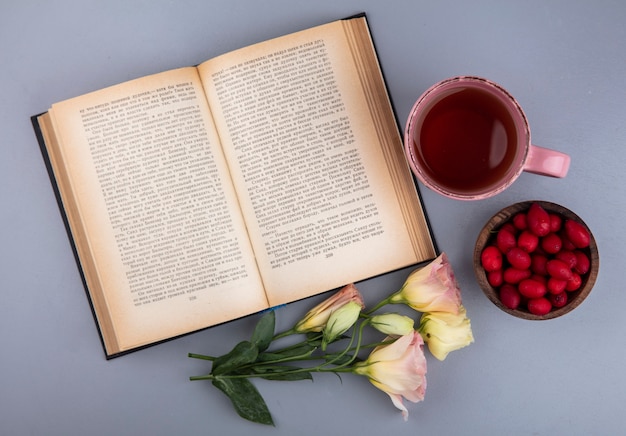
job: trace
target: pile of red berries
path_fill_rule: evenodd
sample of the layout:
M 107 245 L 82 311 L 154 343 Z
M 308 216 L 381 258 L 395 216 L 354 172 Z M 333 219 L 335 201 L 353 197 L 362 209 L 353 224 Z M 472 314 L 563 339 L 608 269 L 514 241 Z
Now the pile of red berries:
M 571 295 L 581 287 L 584 275 L 588 273 L 590 268 L 590 258 L 585 249 L 590 245 L 590 235 L 587 229 L 580 223 L 552 212 L 548 212 L 539 203 L 532 203 L 527 211 L 518 212 L 507 222 L 501 226 L 481 253 L 481 264 L 485 271 L 489 283 L 497 292 L 500 300 L 504 306 L 510 309 L 525 309 L 536 315 L 544 315 L 555 309 L 565 306 Z

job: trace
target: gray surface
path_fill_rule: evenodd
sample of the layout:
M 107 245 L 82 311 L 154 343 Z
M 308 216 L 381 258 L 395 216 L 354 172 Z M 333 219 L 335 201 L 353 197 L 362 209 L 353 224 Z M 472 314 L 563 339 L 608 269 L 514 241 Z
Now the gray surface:
M 192 1 L 11 1 L 0 5 L 0 133 L 0 261 L 0 435 L 220 435 L 407 434 L 465 435 L 469 434 L 558 435 L 617 434 L 626 429 L 626 379 L 623 375 L 626 339 L 623 249 L 626 244 L 624 195 L 626 151 L 626 4 L 622 1 L 425 1 Z M 105 360 L 28 116 L 47 109 L 51 103 L 142 75 L 198 62 L 232 49 L 361 11 L 367 12 L 401 125 L 416 97 L 432 83 L 457 74 L 477 74 L 501 83 L 517 97 L 529 117 L 535 143 L 569 152 L 573 162 L 567 179 L 559 180 L 524 174 L 506 193 L 474 204 L 449 200 L 421 188 L 439 246 L 448 253 L 459 279 L 476 339 L 475 344 L 439 362 L 429 356 L 428 390 L 425 402 L 410 406 L 411 416 L 406 424 L 385 395 L 359 377 L 345 376 L 342 383 L 332 375 L 317 377 L 314 383 L 257 383 L 275 417 L 277 428 L 266 428 L 237 419 L 225 397 L 205 384 L 186 379 L 203 371 L 202 363 L 186 358 L 186 352 L 220 352 L 247 335 L 255 318 L 237 321 L 111 361 Z M 472 274 L 472 245 L 483 223 L 500 208 L 528 198 L 557 202 L 577 212 L 595 232 L 602 262 L 596 288 L 580 308 L 560 319 L 546 322 L 521 321 L 499 311 L 481 293 Z M 397 287 L 407 274 L 402 272 L 360 284 L 370 302 Z M 278 312 L 280 326 L 285 328 L 320 298 L 292 305 Z

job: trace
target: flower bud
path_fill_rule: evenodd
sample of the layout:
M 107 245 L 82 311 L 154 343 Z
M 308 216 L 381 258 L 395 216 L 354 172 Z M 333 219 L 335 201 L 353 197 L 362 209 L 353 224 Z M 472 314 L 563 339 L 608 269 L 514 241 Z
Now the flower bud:
M 299 333 L 312 332 L 321 332 L 325 327 L 332 313 L 349 302 L 355 302 L 359 304 L 361 308 L 365 308 L 362 297 L 357 289 L 353 284 L 349 284 L 336 293 L 313 308 L 295 325 L 294 330 Z
M 395 336 L 403 336 L 411 333 L 414 329 L 414 320 L 410 317 L 394 313 L 385 313 L 387 314 L 375 315 L 370 320 L 370 324 L 379 331 L 385 334 Z
M 455 314 L 443 312 L 438 312 L 426 313 L 422 316 L 418 330 L 423 338 L 433 356 L 442 361 L 446 358 L 449 352 L 457 350 L 471 344 L 474 340 L 470 321 L 467 317 L 465 308 L 460 306 L 459 313 Z
M 351 301 L 331 313 L 323 333 L 322 350 L 325 350 L 326 346 L 334 341 L 351 327 L 354 325 L 357 320 L 362 309 L 362 306 L 357 302 Z

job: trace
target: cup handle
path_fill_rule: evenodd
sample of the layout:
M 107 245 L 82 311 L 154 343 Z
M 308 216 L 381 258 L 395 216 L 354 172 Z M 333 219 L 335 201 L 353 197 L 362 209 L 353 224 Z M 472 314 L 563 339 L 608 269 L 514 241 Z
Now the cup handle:
M 534 145 L 530 145 L 528 155 L 523 170 L 531 173 L 558 178 L 562 178 L 566 176 L 570 165 L 570 156 L 564 153 L 550 149 L 545 148 Z

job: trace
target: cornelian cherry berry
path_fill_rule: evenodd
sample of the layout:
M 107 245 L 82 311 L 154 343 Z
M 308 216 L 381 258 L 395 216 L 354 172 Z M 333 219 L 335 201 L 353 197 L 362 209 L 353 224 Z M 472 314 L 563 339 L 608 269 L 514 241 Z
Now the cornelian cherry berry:
M 572 277 L 572 272 L 566 263 L 558 259 L 552 259 L 547 262 L 546 266 L 548 274 L 552 277 L 563 280 L 568 280 Z
M 519 283 L 518 288 L 520 294 L 528 298 L 536 298 L 543 297 L 546 293 L 546 288 L 545 284 L 539 281 L 531 279 L 524 279 Z
M 551 303 L 553 307 L 558 308 L 562 307 L 566 305 L 568 300 L 568 296 L 566 292 L 560 292 L 562 293 L 554 294 L 550 294 L 548 298 Z
M 539 242 L 539 238 L 533 233 L 528 230 L 523 230 L 519 235 L 517 241 L 517 246 L 527 252 L 530 253 L 534 252 L 538 246 Z
M 531 257 L 531 269 L 535 274 L 548 275 L 546 266 L 548 259 L 545 255 L 539 254 L 533 254 Z
M 520 269 L 526 269 L 530 268 L 531 264 L 531 258 L 529 254 L 521 248 L 517 247 L 512 247 L 506 254 L 506 258 L 509 263 L 515 268 Z
M 515 236 L 513 232 L 512 232 L 507 229 L 501 229 L 497 234 L 496 240 L 496 244 L 498 248 L 501 252 L 506 254 L 509 250 L 517 245 L 517 241 Z
M 560 260 L 567 264 L 567 265 L 570 269 L 574 269 L 577 263 L 577 259 L 576 255 L 573 251 L 567 250 L 560 250 L 557 254 L 556 252 L 555 258 Z
M 502 254 L 497 247 L 493 246 L 487 246 L 483 251 L 481 255 L 481 262 L 484 269 L 489 272 L 497 270 L 502 268 Z
M 544 297 L 534 298 L 528 301 L 528 309 L 530 313 L 541 316 L 548 314 L 552 308 L 552 304 L 548 299 Z
M 550 223 L 550 231 L 554 233 L 556 233 L 560 231 L 562 224 L 562 220 L 561 216 L 555 213 L 549 213 Z
M 582 284 L 582 279 L 579 274 L 575 273 L 572 273 L 572 276 L 567 281 L 567 283 L 565 289 L 567 291 L 575 291 L 579 289 Z
M 567 280 L 563 280 L 557 279 L 553 277 L 550 277 L 547 281 L 546 285 L 547 289 L 550 294 L 557 294 L 561 293 L 566 290 L 565 289 L 567 285 Z
M 550 231 L 550 218 L 548 213 L 542 206 L 537 203 L 533 203 L 530 207 L 527 213 L 527 224 L 529 229 L 535 234 L 540 237 L 547 235 Z
M 517 309 L 521 302 L 521 296 L 515 286 L 509 284 L 505 284 L 500 288 L 499 292 L 499 296 L 500 300 L 504 306 L 510 309 Z
M 507 267 L 503 272 L 503 279 L 505 283 L 513 284 L 517 284 L 523 280 L 529 278 L 532 274 L 530 270 L 526 269 L 519 269 L 512 267 Z
M 503 271 L 500 269 L 492 271 L 491 271 L 487 273 L 487 279 L 489 283 L 492 287 L 498 287 L 502 285 L 504 281 L 503 276 Z
M 554 254 L 558 253 L 561 249 L 562 245 L 562 241 L 560 237 L 555 233 L 550 233 L 542 238 L 541 242 L 541 246 L 544 251 L 549 254 Z
M 515 215 L 512 220 L 512 223 L 515 228 L 522 231 L 527 229 L 527 217 L 525 213 L 521 212 Z
M 587 273 L 590 268 L 590 260 L 588 256 L 584 253 L 580 251 L 574 251 L 576 258 L 576 264 L 574 268 L 575 272 L 582 275 Z
M 567 237 L 576 248 L 586 248 L 590 243 L 590 237 L 589 233 L 583 225 L 575 221 L 567 219 L 564 224 L 565 233 Z

